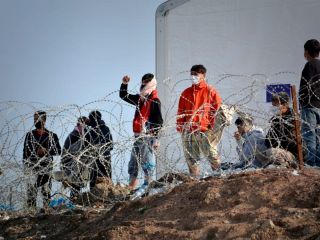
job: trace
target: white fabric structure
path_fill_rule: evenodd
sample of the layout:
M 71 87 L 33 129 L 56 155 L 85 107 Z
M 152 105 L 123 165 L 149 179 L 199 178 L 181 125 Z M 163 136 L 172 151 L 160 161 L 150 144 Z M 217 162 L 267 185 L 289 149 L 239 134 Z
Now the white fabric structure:
M 267 110 L 270 104 L 266 102 L 266 84 L 294 84 L 299 89 L 300 74 L 305 62 L 303 55 L 303 46 L 306 40 L 313 38 L 320 39 L 319 15 L 320 11 L 320 0 L 169 0 L 158 7 L 156 14 L 156 73 L 164 118 L 166 124 L 163 133 L 161 152 L 158 162 L 158 177 L 166 171 L 179 170 L 186 167 L 183 156 L 179 134 L 175 131 L 175 117 L 179 96 L 182 90 L 191 84 L 189 73 L 191 66 L 195 64 L 203 64 L 207 69 L 207 77 L 210 84 L 214 85 L 221 95 L 225 103 L 238 106 L 242 110 L 253 114 L 258 124 L 264 126 L 268 121 Z M 236 159 L 232 135 L 235 130 L 232 125 L 225 133 L 222 142 L 222 161 L 230 161 Z

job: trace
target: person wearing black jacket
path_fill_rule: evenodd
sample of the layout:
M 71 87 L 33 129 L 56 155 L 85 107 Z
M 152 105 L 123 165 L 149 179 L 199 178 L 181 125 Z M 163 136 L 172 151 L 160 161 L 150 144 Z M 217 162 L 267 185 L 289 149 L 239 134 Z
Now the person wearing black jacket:
M 304 56 L 307 61 L 302 72 L 302 73 L 299 91 L 299 101 L 301 109 L 302 127 L 302 136 L 305 144 L 308 150 L 308 153 L 306 159 L 306 163 L 312 166 L 320 166 L 320 98 L 320 58 L 319 60 L 320 45 L 319 41 L 315 39 L 310 39 L 305 43 L 304 48 Z
M 92 168 L 90 179 L 90 187 L 91 189 L 95 186 L 97 177 L 106 177 L 111 180 L 112 176 L 111 157 L 111 151 L 113 148 L 113 140 L 111 132 L 102 119 L 102 114 L 98 111 L 92 111 L 89 115 L 89 124 L 90 128 L 86 136 L 86 141 L 91 153 L 95 155 L 96 159 L 93 167 Z
M 88 130 L 87 126 L 89 119 L 83 116 L 78 118 L 77 124 L 72 132 L 68 136 L 65 141 L 63 149 L 61 161 L 62 167 L 67 177 L 68 181 L 64 182 L 71 187 L 71 191 L 70 198 L 73 200 L 80 191 L 81 187 L 84 187 L 85 182 L 83 178 L 83 174 L 86 168 L 86 164 L 88 163 L 89 157 L 85 150 L 88 144 L 85 140 L 85 136 Z
M 133 129 L 135 140 L 131 154 L 128 169 L 128 173 L 130 177 L 129 186 L 133 191 L 138 184 L 137 178 L 139 170 L 139 166 L 141 166 L 144 172 L 145 177 L 144 180 L 144 187 L 148 185 L 152 178 L 153 173 L 155 169 L 155 161 L 154 150 L 159 148 L 158 134 L 162 126 L 163 122 L 161 111 L 161 103 L 156 88 L 156 80 L 153 74 L 149 73 L 143 76 L 141 80 L 140 94 L 129 94 L 127 90 L 130 77 L 125 75 L 123 78 L 119 94 L 120 98 L 136 107 L 133 122 Z
M 272 100 L 272 104 L 275 110 L 276 115 L 271 118 L 270 123 L 271 121 L 271 126 L 266 136 L 265 145 L 266 143 L 267 148 L 280 148 L 288 151 L 292 153 L 296 160 L 298 155 L 297 144 L 295 135 L 294 118 L 294 114 L 293 110 L 289 106 L 289 101 L 290 103 L 289 95 L 284 92 L 281 92 L 273 96 Z
M 50 131 L 45 128 L 46 117 L 46 113 L 43 111 L 37 111 L 34 115 L 34 124 L 36 129 L 31 131 L 27 133 L 25 138 L 23 152 L 23 162 L 25 173 L 35 177 L 36 178 L 34 182 L 28 182 L 27 187 L 27 203 L 28 207 L 32 208 L 36 208 L 37 191 L 40 186 L 44 200 L 44 206 L 48 205 L 50 200 L 51 194 L 51 173 L 52 169 L 53 157 L 61 154 L 61 149 L 58 138 L 56 134 Z

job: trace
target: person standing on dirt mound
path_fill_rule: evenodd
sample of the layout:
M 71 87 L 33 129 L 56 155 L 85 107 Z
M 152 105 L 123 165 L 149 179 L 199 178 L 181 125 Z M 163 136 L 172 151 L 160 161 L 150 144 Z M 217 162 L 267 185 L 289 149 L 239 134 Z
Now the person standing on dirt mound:
M 131 157 L 129 162 L 128 171 L 130 177 L 129 184 L 130 189 L 134 190 L 138 184 L 137 175 L 138 177 L 139 166 L 141 166 L 144 172 L 145 177 L 143 187 L 147 186 L 150 182 L 155 169 L 155 161 L 154 150 L 158 149 L 160 144 L 158 138 L 158 134 L 163 124 L 163 121 L 161 111 L 161 104 L 156 87 L 157 86 L 157 82 L 153 74 L 147 73 L 141 78 L 140 94 L 129 94 L 127 90 L 130 77 L 125 75 L 123 78 L 119 94 L 121 99 L 135 106 L 136 108 L 133 121 L 133 129 L 135 140 L 131 154 Z
M 307 148 L 308 152 L 306 159 L 306 163 L 312 166 L 316 166 L 320 167 L 320 99 L 320 58 L 319 60 L 320 45 L 319 41 L 315 39 L 310 39 L 305 43 L 304 48 L 304 56 L 307 61 L 302 72 L 299 91 L 299 101 L 301 110 L 302 126 L 302 136 Z
M 90 152 L 94 155 L 95 159 L 92 167 L 90 179 L 90 189 L 92 189 L 95 185 L 98 177 L 107 178 L 110 182 L 112 178 L 111 153 L 113 149 L 113 140 L 112 135 L 110 130 L 102 119 L 102 115 L 100 111 L 92 111 L 89 115 L 89 121 L 88 125 L 90 126 L 88 133 L 85 135 L 87 147 L 91 149 Z
M 176 121 L 177 131 L 181 133 L 184 153 L 186 159 L 190 174 L 194 176 L 200 176 L 200 170 L 199 166 L 202 153 L 207 158 L 211 165 L 212 170 L 217 170 L 220 166 L 220 158 L 218 154 L 215 133 L 215 119 L 222 102 L 222 100 L 217 90 L 206 82 L 206 68 L 202 65 L 195 65 L 191 67 L 190 73 L 192 78 L 192 85 L 183 91 L 180 97 L 179 101 Z
M 84 116 L 78 118 L 77 123 L 74 129 L 68 136 L 65 141 L 63 149 L 61 158 L 61 162 L 62 168 L 68 180 L 65 181 L 66 185 L 71 187 L 70 199 L 74 199 L 79 193 L 81 188 L 85 186 L 85 180 L 83 176 L 86 171 L 86 166 L 88 159 L 86 155 L 85 149 L 87 144 L 85 140 L 85 136 L 88 132 L 88 128 L 87 126 L 89 122 L 88 118 Z
M 27 133 L 25 138 L 23 152 L 23 160 L 24 170 L 26 175 L 31 178 L 27 185 L 27 204 L 29 208 L 36 208 L 36 204 L 37 194 L 38 189 L 40 186 L 43 197 L 44 202 L 43 205 L 48 206 L 51 196 L 51 174 L 53 166 L 53 156 L 61 155 L 61 149 L 58 138 L 57 134 L 50 131 L 45 128 L 46 118 L 46 112 L 42 111 L 37 111 L 34 115 L 34 123 L 35 129 Z

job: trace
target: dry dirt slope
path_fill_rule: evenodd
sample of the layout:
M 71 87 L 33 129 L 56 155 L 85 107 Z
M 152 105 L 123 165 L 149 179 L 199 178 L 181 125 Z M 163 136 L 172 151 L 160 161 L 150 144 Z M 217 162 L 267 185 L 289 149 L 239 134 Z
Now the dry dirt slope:
M 159 196 L 147 197 L 138 201 L 118 203 L 108 212 L 99 212 L 91 211 L 59 214 L 34 217 L 21 217 L 0 222 L 0 235 L 6 239 L 38 239 L 46 237 L 45 239 L 195 239 L 320 239 L 320 171 L 315 169 L 306 169 L 297 176 L 292 174 L 291 170 L 273 170 L 269 169 L 252 173 L 244 173 L 221 178 L 210 178 L 203 181 L 189 181 L 175 188 L 169 193 Z

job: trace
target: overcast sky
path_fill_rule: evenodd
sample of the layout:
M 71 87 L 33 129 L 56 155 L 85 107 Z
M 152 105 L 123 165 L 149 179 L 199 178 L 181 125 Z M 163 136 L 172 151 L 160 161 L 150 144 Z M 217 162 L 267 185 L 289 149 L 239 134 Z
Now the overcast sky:
M 1 80 L 0 101 L 15 100 L 25 102 L 38 102 L 54 106 L 69 104 L 77 104 L 81 105 L 103 97 L 113 91 L 118 90 L 121 78 L 125 73 L 133 76 L 133 82 L 137 83 L 143 73 L 155 71 L 155 10 L 165 0 L 25 0 L 0 0 L 0 76 Z
M 123 74 L 129 74 L 132 78 L 131 89 L 137 89 L 142 75 L 148 72 L 155 72 L 155 14 L 157 7 L 165 0 L 0 0 L 0 77 L 1 81 L 0 92 L 0 142 L 6 147 L 1 153 L 1 157 L 15 155 L 17 163 L 21 163 L 23 141 L 26 132 L 33 128 L 33 111 L 41 109 L 48 111 L 47 127 L 58 134 L 61 145 L 75 125 L 77 118 L 81 115 L 88 115 L 89 111 L 96 109 L 100 110 L 114 137 L 116 148 L 113 152 L 113 166 L 116 179 L 123 179 L 126 175 L 131 145 L 128 139 L 133 136 L 132 129 L 132 123 L 134 109 L 120 100 L 118 92 Z M 81 106 L 79 111 L 71 105 Z M 8 101 L 17 101 L 12 104 Z

